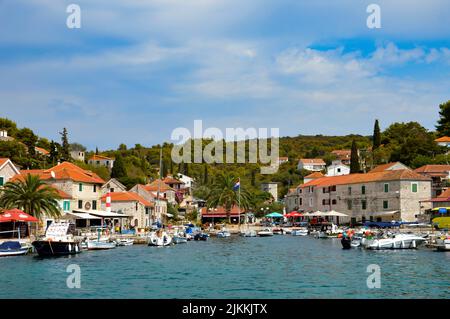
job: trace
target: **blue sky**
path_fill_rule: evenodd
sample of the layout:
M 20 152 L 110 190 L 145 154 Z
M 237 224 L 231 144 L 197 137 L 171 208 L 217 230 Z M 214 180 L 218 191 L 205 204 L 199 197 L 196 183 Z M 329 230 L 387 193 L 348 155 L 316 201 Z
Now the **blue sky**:
M 277 0 L 159 0 L 97 1 L 77 0 L 66 1 L 48 0 L 0 0 L 0 116 L 6 116 L 46 137 L 56 139 L 62 127 L 68 127 L 71 139 L 94 149 L 97 145 L 101 149 L 115 148 L 121 143 L 151 145 L 170 140 L 171 131 L 179 126 L 193 129 L 193 120 L 202 119 L 204 127 L 256 127 L 279 128 L 282 136 L 304 134 L 371 134 L 374 119 L 379 118 L 383 127 L 395 121 L 417 121 L 432 130 L 438 116 L 438 105 L 450 98 L 450 2 L 446 0 L 329 0 L 325 1 Z M 81 29 L 67 29 L 66 24 L 66 8 L 71 2 L 81 6 Z M 372 2 L 381 6 L 382 29 L 368 29 L 366 8 Z

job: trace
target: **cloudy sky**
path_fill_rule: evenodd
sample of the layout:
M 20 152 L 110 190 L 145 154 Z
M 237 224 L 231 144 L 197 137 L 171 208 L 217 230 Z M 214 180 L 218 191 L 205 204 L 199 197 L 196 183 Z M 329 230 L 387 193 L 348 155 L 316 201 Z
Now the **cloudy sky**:
M 438 105 L 450 98 L 450 2 L 446 0 L 314 0 L 94 0 L 0 0 L 0 117 L 6 116 L 46 137 L 56 139 L 63 126 L 68 128 L 71 139 L 92 148 L 115 148 L 121 143 L 150 145 L 170 140 L 172 130 L 178 127 L 193 129 L 193 120 L 202 119 L 204 127 L 255 127 L 280 128 L 280 135 L 371 133 L 374 119 L 379 118 L 383 128 L 394 121 L 418 121 L 431 130 L 438 116 Z M 370 29 L 366 27 L 367 7 L 372 2 L 381 6 L 382 29 Z M 68 29 L 66 8 L 73 2 L 81 7 L 81 29 Z

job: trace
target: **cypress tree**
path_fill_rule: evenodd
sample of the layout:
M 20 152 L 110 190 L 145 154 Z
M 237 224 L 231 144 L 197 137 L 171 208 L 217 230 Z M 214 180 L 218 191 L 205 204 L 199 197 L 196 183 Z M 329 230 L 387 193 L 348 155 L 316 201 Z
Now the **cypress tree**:
M 439 115 L 440 117 L 436 126 L 437 131 L 439 136 L 450 136 L 450 100 L 440 105 L 439 106 L 440 110 Z
M 70 161 L 70 146 L 68 138 L 68 132 L 66 128 L 65 129 L 64 127 L 63 132 L 60 132 L 62 144 L 61 145 L 61 159 L 65 161 Z
M 379 121 L 377 119 L 375 122 L 373 136 L 373 150 L 375 150 L 380 147 L 381 143 L 381 134 L 379 125 Z
M 355 140 L 353 140 L 351 150 L 351 157 L 350 172 L 351 174 L 360 172 L 360 165 L 358 151 L 357 145 Z
M 120 155 L 116 157 L 111 173 L 111 177 L 113 178 L 117 178 L 118 179 L 127 177 L 127 174 L 125 166 L 123 159 L 121 155 Z
M 99 151 L 97 146 L 96 148 L 95 153 L 95 155 L 99 155 Z
M 52 140 L 50 144 L 50 146 L 49 159 L 52 165 L 55 165 L 58 159 L 58 149 L 56 143 Z

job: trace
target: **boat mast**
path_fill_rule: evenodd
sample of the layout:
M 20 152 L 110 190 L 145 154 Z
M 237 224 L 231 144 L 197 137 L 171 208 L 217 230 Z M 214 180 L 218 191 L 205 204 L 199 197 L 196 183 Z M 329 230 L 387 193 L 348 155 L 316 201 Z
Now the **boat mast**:
M 162 177 L 162 164 L 163 166 L 162 159 L 162 146 L 160 149 L 160 153 L 159 178 L 158 184 L 157 197 L 157 205 L 159 204 L 160 196 L 161 189 Z M 162 223 L 162 212 L 160 211 L 159 214 L 160 212 L 161 221 Z M 159 205 L 159 207 L 161 211 L 161 206 Z

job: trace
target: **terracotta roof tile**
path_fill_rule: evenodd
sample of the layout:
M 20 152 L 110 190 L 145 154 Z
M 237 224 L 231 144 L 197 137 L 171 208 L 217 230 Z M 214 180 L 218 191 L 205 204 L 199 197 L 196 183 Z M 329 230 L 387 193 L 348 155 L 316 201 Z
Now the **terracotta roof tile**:
M 449 171 L 450 173 L 450 165 L 425 165 L 416 169 L 415 168 L 415 172 L 420 173 L 444 173 L 448 174 Z
M 322 160 L 324 159 L 317 158 L 315 159 L 300 159 L 299 162 L 301 162 L 305 164 L 309 164 L 322 165 L 326 165 L 326 163 Z
M 324 177 L 325 175 L 320 172 L 315 172 L 313 173 L 308 175 L 303 178 L 305 179 L 315 179 Z
M 442 136 L 444 137 L 441 137 L 437 139 L 435 139 L 435 142 L 450 142 L 450 137 L 446 136 Z
M 115 159 L 111 158 L 105 156 L 99 155 L 94 154 L 89 160 L 93 160 L 97 161 L 98 159 L 98 161 L 105 160 L 113 161 Z
M 147 207 L 154 207 L 154 204 L 146 200 L 142 197 L 136 193 L 132 192 L 112 192 L 114 193 L 110 193 L 112 203 L 113 202 L 128 202 L 130 201 L 134 202 L 138 202 L 142 204 Z M 106 195 L 105 195 L 103 196 L 102 197 L 102 201 L 106 203 Z

